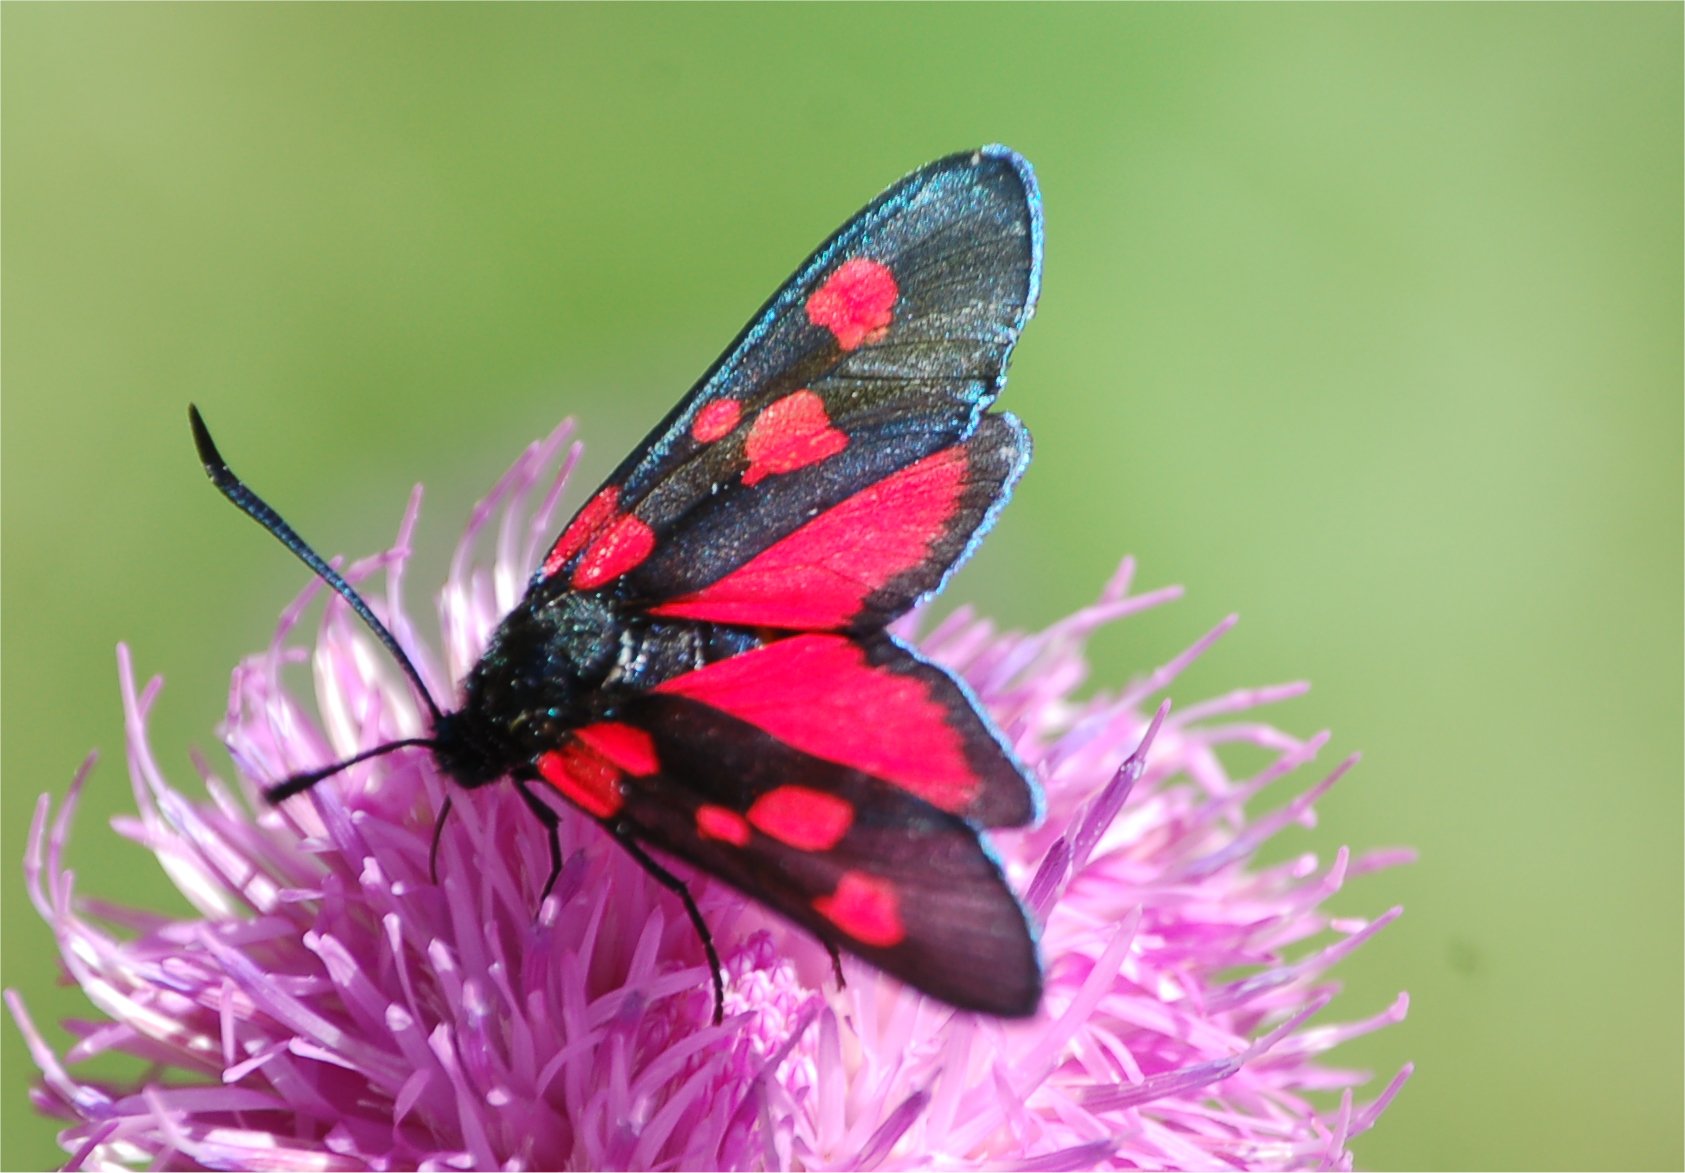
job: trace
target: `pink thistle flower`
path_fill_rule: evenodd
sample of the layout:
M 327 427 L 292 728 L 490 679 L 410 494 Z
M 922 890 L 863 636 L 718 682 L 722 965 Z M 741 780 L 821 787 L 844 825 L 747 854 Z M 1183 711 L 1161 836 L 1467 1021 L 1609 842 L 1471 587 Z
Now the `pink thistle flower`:
M 1354 922 L 1321 911 L 1347 878 L 1406 861 L 1405 850 L 1258 866 L 1258 846 L 1291 823 L 1312 824 L 1314 804 L 1352 765 L 1348 760 L 1262 817 L 1247 808 L 1315 758 L 1327 737 L 1297 740 L 1243 714 L 1304 691 L 1301 685 L 1239 691 L 1175 711 L 1152 700 L 1233 623 L 1228 619 L 1181 656 L 1115 694 L 1074 702 L 1092 630 L 1175 598 L 1174 588 L 1133 595 L 1127 561 L 1096 604 L 1036 634 L 999 633 L 963 608 L 917 642 L 966 679 L 1046 786 L 1048 816 L 1039 829 L 995 837 L 1007 872 L 1043 928 L 1047 989 L 1039 1017 L 1013 1024 L 955 1012 L 852 962 L 838 991 L 822 946 L 720 883 L 689 878 L 727 969 L 726 1021 L 715 1027 L 704 952 L 677 902 L 587 818 L 564 818 L 562 877 L 534 918 L 534 900 L 550 869 L 546 836 L 509 786 L 458 796 L 434 885 L 428 877 L 429 833 L 448 784 L 419 751 L 369 761 L 273 811 L 260 802 L 260 785 L 394 738 L 424 734 L 426 714 L 371 636 L 332 598 L 312 641 L 296 630 L 315 584 L 282 617 L 271 646 L 235 670 L 223 737 L 238 772 L 231 781 L 197 758 L 205 796 L 192 799 L 169 783 L 148 741 L 147 720 L 161 682 L 136 689 L 126 648 L 118 654 L 137 816 L 115 828 L 153 851 L 199 915 L 181 920 L 80 897 L 64 856 L 86 765 L 58 810 L 41 797 L 25 866 L 35 905 L 57 934 L 65 968 L 101 1012 L 62 1059 L 43 1042 L 15 991 L 6 998 L 43 1073 L 35 1104 L 69 1123 L 59 1136 L 72 1165 L 245 1169 L 976 1168 L 1349 1168 L 1351 1138 L 1371 1126 L 1408 1077 L 1408 1066 L 1366 1103 L 1354 1096 L 1369 1076 L 1327 1065 L 1331 1046 L 1404 1018 L 1406 998 L 1362 1021 L 1327 1024 L 1331 966 L 1399 914 Z M 421 500 L 413 495 L 394 549 L 347 572 L 354 582 L 385 571 L 383 616 L 438 696 L 467 671 L 549 540 L 563 484 L 577 455 L 565 425 L 525 453 L 474 513 L 439 600 L 443 654 L 429 654 L 402 607 L 402 575 Z M 71 1069 L 107 1051 L 140 1057 L 151 1070 L 131 1085 L 104 1084 Z M 1253 777 L 1230 778 L 1218 750 L 1233 741 L 1265 748 L 1275 760 Z M 1319 1113 L 1308 1097 L 1335 1091 L 1339 1107 Z

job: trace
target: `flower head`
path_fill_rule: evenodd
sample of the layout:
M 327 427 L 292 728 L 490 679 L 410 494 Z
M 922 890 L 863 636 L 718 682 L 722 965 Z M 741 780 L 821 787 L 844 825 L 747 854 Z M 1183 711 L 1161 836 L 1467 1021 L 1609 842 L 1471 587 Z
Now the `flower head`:
M 963 676 L 1046 786 L 1048 817 L 1038 829 L 995 837 L 1006 872 L 1041 925 L 1047 988 L 1039 1017 L 1012 1024 L 955 1012 L 850 961 L 840 991 L 820 945 L 721 883 L 684 873 L 725 961 L 726 1019 L 716 1027 L 704 951 L 677 901 L 587 818 L 563 819 L 561 877 L 534 914 L 550 866 L 547 836 L 509 786 L 459 794 L 440 848 L 438 884 L 429 879 L 430 833 L 448 786 L 424 751 L 367 761 L 274 811 L 259 800 L 260 786 L 385 741 L 425 733 L 426 716 L 403 679 L 336 598 L 309 641 L 298 630 L 314 587 L 283 615 L 271 646 L 236 669 L 223 736 L 236 768 L 229 780 L 200 760 L 202 798 L 173 787 L 150 746 L 146 724 L 161 682 L 135 687 L 126 650 L 119 650 L 130 771 L 140 813 L 116 828 L 153 852 L 199 914 L 187 920 L 93 903 L 76 893 L 64 857 L 84 768 L 56 813 L 42 796 L 25 867 L 37 907 L 56 932 L 66 969 L 103 1014 L 62 1059 L 43 1043 L 15 992 L 7 998 L 43 1072 L 36 1105 L 69 1122 L 60 1137 L 72 1164 L 256 1168 L 1275 1168 L 1349 1165 L 1348 1140 L 1371 1125 L 1408 1076 L 1408 1068 L 1363 1104 L 1353 1094 L 1368 1076 L 1328 1066 L 1323 1053 L 1344 1039 L 1402 1019 L 1406 999 L 1357 1023 L 1325 1023 L 1332 965 L 1398 914 L 1356 923 L 1321 911 L 1347 877 L 1402 861 L 1405 851 L 1259 866 L 1256 848 L 1312 809 L 1350 761 L 1259 817 L 1248 808 L 1300 775 L 1327 739 L 1298 740 L 1240 714 L 1303 691 L 1300 686 L 1245 690 L 1173 711 L 1154 699 L 1230 625 L 1118 693 L 1075 702 L 1091 631 L 1175 597 L 1174 589 L 1133 595 L 1127 561 L 1096 604 L 1037 634 L 999 633 L 963 608 L 917 641 L 925 653 Z M 466 672 L 552 534 L 554 510 L 575 455 L 564 428 L 529 449 L 474 513 L 439 601 L 443 651 L 429 655 L 402 606 L 402 574 L 420 503 L 414 496 L 393 550 L 348 570 L 354 582 L 385 572 L 385 593 L 371 599 L 437 695 Z M 114 1050 L 149 1062 L 145 1078 L 119 1087 L 75 1074 L 82 1060 Z M 1236 741 L 1265 749 L 1274 760 L 1253 777 L 1231 778 L 1218 750 Z M 1337 1091 L 1338 1105 L 1318 1112 L 1310 1095 Z

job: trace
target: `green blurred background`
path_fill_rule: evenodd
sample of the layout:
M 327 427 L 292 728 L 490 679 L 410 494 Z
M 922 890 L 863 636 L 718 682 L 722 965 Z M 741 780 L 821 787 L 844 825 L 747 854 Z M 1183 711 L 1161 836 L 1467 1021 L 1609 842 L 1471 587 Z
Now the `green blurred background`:
M 1328 1018 L 1368 1015 L 1408 988 L 1410 1020 L 1341 1052 L 1384 1076 L 1413 1059 L 1418 1074 L 1357 1155 L 1370 1168 L 1680 1167 L 1681 1150 L 1681 7 L 1677 6 L 1039 7 L 11 6 L 3 11 L 4 977 L 43 1022 L 86 1008 L 56 983 L 52 939 L 29 909 L 18 868 L 36 795 L 62 792 L 87 747 L 103 747 L 71 851 L 83 890 L 164 904 L 165 880 L 136 849 L 112 849 L 102 821 L 130 807 L 112 648 L 128 640 L 141 674 L 168 678 L 152 733 L 166 766 L 186 778 L 188 746 L 213 748 L 230 666 L 262 641 L 305 574 L 209 489 L 191 453 L 183 406 L 200 402 L 234 463 L 329 553 L 383 549 L 414 480 L 429 488 L 411 601 L 420 610 L 469 505 L 524 444 L 568 413 L 584 421 L 589 474 L 602 474 L 695 377 L 805 252 L 890 180 L 941 153 L 999 139 L 1033 159 L 1048 203 L 1046 291 L 1004 399 L 1035 430 L 1038 458 L 994 539 L 953 589 L 1015 625 L 1042 625 L 1089 600 L 1122 553 L 1140 557 L 1142 584 L 1186 583 L 1188 599 L 1100 638 L 1097 679 L 1115 682 L 1166 657 L 1233 608 L 1244 623 L 1173 692 L 1183 704 L 1238 685 L 1308 676 L 1318 689 L 1269 716 L 1302 735 L 1326 726 L 1366 761 L 1277 852 L 1413 843 L 1420 865 L 1352 883 L 1336 907 L 1369 916 L 1402 901 L 1408 915 L 1341 967 L 1348 992 Z M 56 1164 L 53 1128 L 25 1106 L 30 1060 L 6 1022 L 3 1166 Z

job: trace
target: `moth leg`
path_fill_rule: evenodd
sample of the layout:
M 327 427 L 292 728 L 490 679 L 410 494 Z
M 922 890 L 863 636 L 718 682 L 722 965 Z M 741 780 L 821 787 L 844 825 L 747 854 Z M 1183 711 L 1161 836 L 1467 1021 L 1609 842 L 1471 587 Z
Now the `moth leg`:
M 714 1024 L 719 1025 L 723 1020 L 723 969 L 710 931 L 686 885 L 645 852 L 635 839 L 610 825 L 609 830 L 633 858 L 658 882 L 680 898 L 704 948 L 711 971 L 714 989 Z
M 542 906 L 544 901 L 550 894 L 559 876 L 562 865 L 562 856 L 559 839 L 560 816 L 528 788 L 528 780 L 517 776 L 513 780 L 518 791 L 529 809 L 547 829 L 549 838 L 550 872 L 538 898 L 538 905 Z
M 447 793 L 437 816 L 429 850 L 429 871 L 430 881 L 434 886 L 438 886 L 437 861 L 444 825 L 452 809 L 453 796 Z
M 829 940 L 822 941 L 830 957 L 838 990 L 840 991 L 846 988 L 846 983 L 843 972 L 840 954 L 837 948 Z

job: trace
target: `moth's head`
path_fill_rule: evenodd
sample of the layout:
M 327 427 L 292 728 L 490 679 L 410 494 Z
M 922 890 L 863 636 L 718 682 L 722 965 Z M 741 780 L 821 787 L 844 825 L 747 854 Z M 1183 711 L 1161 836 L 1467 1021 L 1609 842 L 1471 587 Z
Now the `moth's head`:
M 470 789 L 496 782 L 507 776 L 515 763 L 509 761 L 503 738 L 479 710 L 471 707 L 441 715 L 435 722 L 431 742 L 437 766 L 456 783 Z

